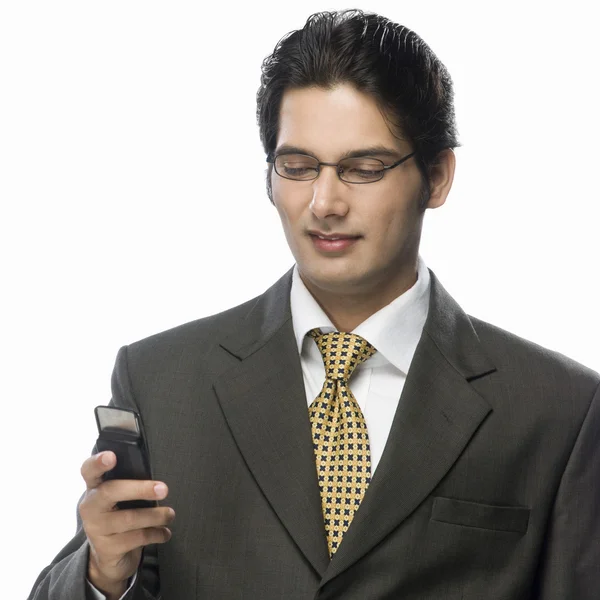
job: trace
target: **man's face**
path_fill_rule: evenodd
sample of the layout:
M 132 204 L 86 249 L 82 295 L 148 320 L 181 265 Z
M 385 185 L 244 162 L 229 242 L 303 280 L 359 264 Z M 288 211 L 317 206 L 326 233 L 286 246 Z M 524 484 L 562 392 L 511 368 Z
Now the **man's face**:
M 334 167 L 322 166 L 318 178 L 312 181 L 296 181 L 283 178 L 273 171 L 271 177 L 274 204 L 278 210 L 289 246 L 296 260 L 302 278 L 313 294 L 321 290 L 336 294 L 366 295 L 379 294 L 388 296 L 406 280 L 408 271 L 414 274 L 423 215 L 418 206 L 422 180 L 414 159 L 410 159 L 387 172 L 381 180 L 366 184 L 354 184 L 340 181 Z M 336 163 L 349 152 L 375 146 L 382 146 L 394 152 L 393 156 L 368 155 L 390 165 L 414 150 L 409 143 L 393 135 L 374 100 L 347 83 L 333 89 L 307 88 L 286 91 L 282 100 L 275 155 L 286 146 L 295 147 L 323 162 Z M 319 236 L 347 238 L 339 240 L 321 240 Z

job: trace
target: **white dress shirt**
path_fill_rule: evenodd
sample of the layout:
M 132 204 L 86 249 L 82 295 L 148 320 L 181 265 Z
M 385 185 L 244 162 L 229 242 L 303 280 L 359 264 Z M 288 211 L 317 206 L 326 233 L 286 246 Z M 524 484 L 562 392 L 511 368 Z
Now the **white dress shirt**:
M 349 381 L 350 388 L 364 414 L 369 437 L 371 456 L 371 471 L 373 475 L 383 453 L 409 368 L 424 326 L 429 309 L 430 275 L 425 263 L 419 255 L 417 269 L 417 281 L 411 288 L 356 327 L 352 332 L 364 338 L 378 350 L 375 354 L 355 369 Z M 294 266 L 290 300 L 294 332 L 300 357 L 308 407 L 320 393 L 325 379 L 325 369 L 322 356 L 314 340 L 306 335 L 312 328 L 319 328 L 325 333 L 337 330 L 333 324 L 303 283 L 296 266 Z M 106 600 L 105 596 L 88 582 L 90 590 L 97 600 Z M 135 583 L 135 575 L 130 586 Z
M 411 288 L 356 327 L 352 332 L 364 338 L 378 350 L 374 355 L 355 369 L 349 381 L 350 388 L 362 411 L 367 425 L 371 454 L 371 469 L 373 474 L 383 453 L 409 368 L 422 332 L 429 308 L 430 275 L 424 262 L 419 255 L 417 270 L 417 281 Z M 325 333 L 337 330 L 336 328 L 303 283 L 296 266 L 294 270 L 290 297 L 293 326 L 301 363 L 308 406 L 320 394 L 325 378 L 325 369 L 322 356 L 314 340 L 305 334 L 317 326 Z

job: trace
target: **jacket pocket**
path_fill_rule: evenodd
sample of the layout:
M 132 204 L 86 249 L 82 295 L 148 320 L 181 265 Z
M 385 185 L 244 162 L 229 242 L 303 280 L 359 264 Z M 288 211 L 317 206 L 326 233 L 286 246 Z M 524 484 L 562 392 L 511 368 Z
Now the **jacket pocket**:
M 523 533 L 527 530 L 530 512 L 530 508 L 522 507 L 489 505 L 441 497 L 434 497 L 431 520 L 446 523 L 463 526 L 498 531 Z

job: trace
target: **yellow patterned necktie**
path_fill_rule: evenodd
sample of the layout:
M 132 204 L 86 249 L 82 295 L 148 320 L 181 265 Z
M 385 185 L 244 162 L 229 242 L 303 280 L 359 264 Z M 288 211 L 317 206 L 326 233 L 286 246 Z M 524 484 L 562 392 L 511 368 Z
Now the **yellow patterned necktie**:
M 310 405 L 309 412 L 326 535 L 330 557 L 337 551 L 344 534 L 347 530 L 370 482 L 371 474 L 370 449 L 366 423 L 360 408 L 349 387 L 348 381 L 355 368 L 374 354 L 377 350 L 364 339 L 351 333 L 337 332 L 322 334 L 320 329 L 313 329 L 307 334 L 315 340 L 324 360 L 326 377 L 321 393 Z

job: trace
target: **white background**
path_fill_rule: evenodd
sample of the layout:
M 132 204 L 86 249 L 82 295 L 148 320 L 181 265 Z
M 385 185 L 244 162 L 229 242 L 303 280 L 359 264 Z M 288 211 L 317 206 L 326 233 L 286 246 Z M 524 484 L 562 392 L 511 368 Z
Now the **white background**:
M 97 438 L 92 407 L 109 401 L 112 364 L 119 346 L 173 326 L 230 307 L 263 291 L 293 264 L 275 213 L 265 194 L 263 153 L 255 120 L 255 100 L 262 60 L 286 32 L 300 28 L 312 11 L 353 6 L 337 2 L 262 2 L 237 5 L 223 2 L 203 8 L 200 2 L 111 1 L 33 2 L 12 0 L 0 5 L 0 184 L 2 425 L 0 439 L 2 463 L 2 598 L 26 598 L 37 574 L 75 533 L 75 506 L 83 488 L 78 470 Z M 378 12 L 417 31 L 445 63 L 454 79 L 461 146 L 454 186 L 446 205 L 427 214 L 420 253 L 466 311 L 600 370 L 598 300 L 598 138 L 598 42 L 593 3 L 398 1 L 361 3 L 363 9 Z M 227 158 L 243 156 L 246 161 L 232 169 Z

